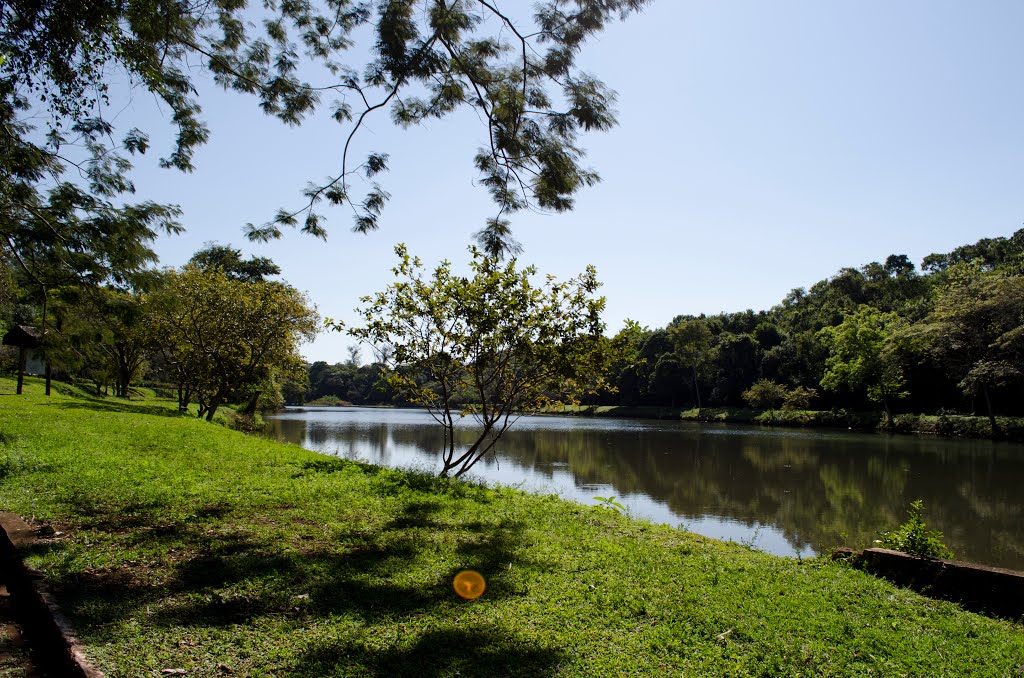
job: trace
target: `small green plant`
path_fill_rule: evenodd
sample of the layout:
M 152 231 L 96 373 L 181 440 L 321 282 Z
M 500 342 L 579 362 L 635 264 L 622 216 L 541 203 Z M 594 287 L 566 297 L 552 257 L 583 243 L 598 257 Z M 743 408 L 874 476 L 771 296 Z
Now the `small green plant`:
M 881 534 L 880 544 L 884 547 L 922 557 L 936 559 L 949 559 L 953 557 L 953 552 L 942 542 L 943 536 L 940 531 L 928 531 L 921 515 L 924 508 L 922 499 L 911 502 L 908 512 L 908 520 L 893 531 L 885 532 Z
M 619 513 L 625 513 L 626 509 L 623 505 L 615 500 L 615 496 L 606 497 L 596 496 L 592 498 L 599 503 L 597 504 L 602 508 L 615 511 Z

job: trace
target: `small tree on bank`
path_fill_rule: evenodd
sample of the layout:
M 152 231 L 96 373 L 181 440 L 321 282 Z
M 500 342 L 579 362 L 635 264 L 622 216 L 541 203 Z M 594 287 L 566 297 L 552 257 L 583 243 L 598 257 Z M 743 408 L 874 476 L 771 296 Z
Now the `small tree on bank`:
M 533 285 L 534 267 L 517 270 L 515 260 L 504 263 L 472 247 L 471 275 L 465 277 L 453 274 L 450 262 L 442 262 L 427 279 L 422 263 L 399 244 L 395 250 L 401 261 L 393 270 L 398 280 L 382 292 L 363 298 L 364 307 L 357 311 L 366 325 L 348 330 L 350 335 L 372 345 L 390 369 L 385 379 L 410 402 L 425 407 L 444 430 L 441 477 L 464 475 L 488 452 L 521 414 L 538 411 L 561 400 L 573 400 L 585 392 L 605 387 L 603 376 L 612 356 L 600 316 L 606 300 L 593 296 L 599 286 L 593 266 L 565 283 L 548 276 L 542 286 Z M 455 426 L 465 416 L 474 416 L 479 426 L 468 449 L 456 449 Z
M 755 409 L 766 409 L 769 413 L 770 422 L 774 422 L 774 410 L 787 398 L 788 392 L 787 388 L 783 385 L 767 379 L 760 379 L 748 389 L 742 393 L 742 397 Z

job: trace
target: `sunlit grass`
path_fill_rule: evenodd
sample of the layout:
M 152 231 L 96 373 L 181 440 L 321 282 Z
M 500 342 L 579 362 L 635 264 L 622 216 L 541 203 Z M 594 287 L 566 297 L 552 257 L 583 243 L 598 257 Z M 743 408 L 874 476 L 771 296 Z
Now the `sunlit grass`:
M 1024 629 L 918 596 L 836 563 L 779 558 L 545 496 L 456 482 L 333 459 L 175 415 L 174 403 L 150 399 L 138 404 L 84 397 L 63 385 L 48 399 L 37 381 L 28 381 L 26 397 L 13 396 L 13 382 L 0 379 L 0 504 L 61 533 L 36 547 L 30 563 L 47 573 L 94 661 L 110 676 L 159 675 L 164 668 L 184 668 L 190 676 L 457 675 L 850 675 L 1016 675 L 1024 666 Z M 453 576 L 464 569 L 478 571 L 488 580 L 484 596 L 465 601 L 452 589 Z

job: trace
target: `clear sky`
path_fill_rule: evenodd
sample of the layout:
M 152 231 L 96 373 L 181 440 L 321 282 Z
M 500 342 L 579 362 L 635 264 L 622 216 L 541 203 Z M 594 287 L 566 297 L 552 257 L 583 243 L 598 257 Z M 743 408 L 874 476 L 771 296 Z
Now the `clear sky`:
M 648 9 L 603 33 L 583 53 L 582 64 L 619 93 L 619 126 L 609 133 L 588 135 L 583 142 L 604 182 L 580 195 L 574 212 L 558 215 L 517 214 L 513 219 L 514 234 L 526 248 L 521 260 L 563 278 L 595 264 L 608 302 L 606 320 L 612 333 L 629 317 L 654 329 L 678 315 L 770 308 L 794 287 L 808 286 L 846 266 L 859 266 L 897 252 L 913 260 L 985 237 L 1008 236 L 1024 221 L 1024 3 L 1017 0 L 925 0 L 829 2 L 818 0 L 656 0 Z M 474 185 L 473 155 L 486 131 L 470 113 L 410 130 L 395 129 L 383 115 L 370 123 L 361 148 L 391 153 L 391 171 L 381 181 L 393 197 L 375 234 L 354 235 L 347 211 L 332 212 L 327 243 L 291 231 L 281 240 L 257 246 L 244 241 L 243 223 L 263 223 L 279 206 L 298 207 L 305 182 L 336 170 L 344 137 L 336 124 L 319 117 L 293 130 L 261 114 L 252 99 L 208 86 L 200 90 L 213 140 L 196 154 L 197 171 L 190 176 L 154 167 L 161 140 L 136 175 L 139 197 L 180 204 L 188 234 L 159 241 L 161 264 L 179 266 L 209 240 L 275 259 L 287 281 L 308 293 L 323 315 L 351 321 L 360 296 L 383 289 L 391 280 L 392 246 L 401 241 L 427 262 L 466 260 L 470 236 L 495 211 L 484 189 Z M 348 338 L 326 333 L 303 350 L 309 360 L 342 361 Z M 123 113 L 153 130 L 166 123 L 144 97 Z M 525 13 L 532 2 L 505 0 L 502 7 Z

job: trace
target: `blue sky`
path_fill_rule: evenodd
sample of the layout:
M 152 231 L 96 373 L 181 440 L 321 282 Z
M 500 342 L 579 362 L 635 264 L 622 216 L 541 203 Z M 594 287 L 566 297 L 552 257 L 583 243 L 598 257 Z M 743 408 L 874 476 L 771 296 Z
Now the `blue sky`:
M 770 308 L 794 287 L 808 286 L 846 266 L 859 266 L 897 252 L 915 260 L 983 237 L 1008 236 L 1024 222 L 1024 40 L 1024 4 L 1016 0 L 861 2 L 656 0 L 647 10 L 608 30 L 586 48 L 581 63 L 619 93 L 619 126 L 609 133 L 588 135 L 583 142 L 603 182 L 579 195 L 575 211 L 559 215 L 517 214 L 513 232 L 526 248 L 521 260 L 564 278 L 594 263 L 604 284 L 609 330 L 616 331 L 627 317 L 654 328 L 678 315 Z M 154 157 L 140 164 L 136 179 L 140 197 L 181 204 L 188 234 L 160 240 L 157 247 L 163 265 L 181 265 L 206 241 L 228 243 L 281 264 L 284 279 L 308 293 L 323 315 L 352 321 L 359 298 L 390 283 L 394 243 L 403 242 L 426 262 L 465 261 L 470 236 L 494 211 L 472 168 L 472 157 L 486 132 L 471 113 L 409 130 L 394 129 L 385 116 L 375 119 L 360 140 L 361 149 L 391 153 L 391 171 L 381 181 L 392 196 L 377 233 L 353 235 L 346 211 L 332 212 L 327 243 L 293 232 L 269 244 L 251 245 L 241 235 L 244 222 L 262 223 L 280 206 L 298 206 L 306 180 L 325 176 L 337 167 L 344 132 L 324 116 L 292 130 L 262 115 L 251 99 L 209 86 L 200 89 L 213 140 L 197 153 L 197 172 L 187 175 L 154 167 L 162 141 L 154 132 Z M 310 360 L 343 361 L 347 337 L 326 333 L 303 351 Z M 156 131 L 167 122 L 145 96 L 139 95 L 121 115 Z M 506 0 L 503 7 L 524 13 L 531 4 Z

